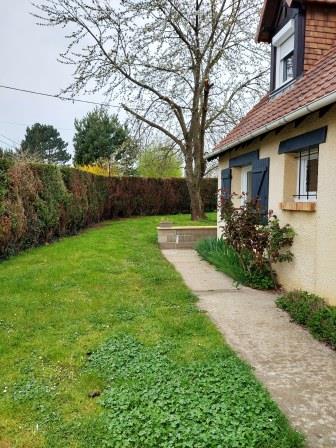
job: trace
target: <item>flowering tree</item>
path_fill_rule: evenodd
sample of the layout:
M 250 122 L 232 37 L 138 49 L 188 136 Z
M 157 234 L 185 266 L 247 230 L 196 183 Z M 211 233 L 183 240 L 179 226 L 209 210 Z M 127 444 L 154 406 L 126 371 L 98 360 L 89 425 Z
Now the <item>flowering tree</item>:
M 206 168 L 204 153 L 214 140 L 232 127 L 251 103 L 256 101 L 263 90 L 264 75 L 267 70 L 268 60 L 264 48 L 255 44 L 253 35 L 258 17 L 259 0 L 46 0 L 34 5 L 40 10 L 36 15 L 42 23 L 69 28 L 69 43 L 61 58 L 62 62 L 75 65 L 74 82 L 66 91 L 71 92 L 104 90 L 107 95 L 121 101 L 122 107 L 140 123 L 142 128 L 159 131 L 169 138 L 183 155 L 193 218 L 198 219 L 204 215 L 200 190 L 200 184 Z

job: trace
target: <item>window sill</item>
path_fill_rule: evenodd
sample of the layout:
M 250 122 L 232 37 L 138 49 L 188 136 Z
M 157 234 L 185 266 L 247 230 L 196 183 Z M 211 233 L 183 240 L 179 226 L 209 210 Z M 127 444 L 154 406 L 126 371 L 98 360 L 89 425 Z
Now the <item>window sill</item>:
M 286 211 L 290 211 L 309 212 L 315 212 L 316 210 L 316 202 L 283 202 L 281 203 L 280 204 L 280 209 Z
M 272 99 L 285 91 L 293 85 L 297 79 L 298 78 L 293 78 L 287 82 L 277 87 L 271 92 L 270 97 Z

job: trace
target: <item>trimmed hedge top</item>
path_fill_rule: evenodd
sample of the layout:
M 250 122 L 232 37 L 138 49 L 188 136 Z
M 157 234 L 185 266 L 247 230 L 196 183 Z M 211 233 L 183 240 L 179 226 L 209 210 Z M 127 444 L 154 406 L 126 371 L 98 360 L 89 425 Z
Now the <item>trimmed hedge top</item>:
M 0 160 L 0 258 L 4 258 L 21 250 L 51 241 L 61 236 L 74 234 L 81 229 L 105 219 L 120 217 L 185 213 L 190 213 L 190 202 L 186 180 L 177 178 L 161 179 L 130 177 L 102 177 L 67 167 L 60 167 L 52 165 L 29 164 L 4 158 Z M 216 210 L 217 179 L 204 179 L 202 185 L 202 194 L 206 211 Z

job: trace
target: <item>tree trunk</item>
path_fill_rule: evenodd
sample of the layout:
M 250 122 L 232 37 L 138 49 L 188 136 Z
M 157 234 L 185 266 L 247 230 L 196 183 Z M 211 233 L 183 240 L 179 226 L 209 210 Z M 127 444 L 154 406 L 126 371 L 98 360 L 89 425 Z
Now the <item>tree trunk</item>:
M 202 166 L 202 162 L 204 162 L 200 160 L 200 152 L 195 150 L 195 146 L 194 142 L 188 142 L 186 146 L 185 154 L 186 154 L 185 160 L 186 164 L 186 177 L 190 200 L 191 208 L 191 220 L 197 220 L 201 219 L 205 217 L 204 206 L 201 193 L 201 182 L 203 177 Z
M 194 187 L 191 191 L 189 190 L 190 197 L 191 201 L 191 216 L 192 220 L 197 220 L 201 219 L 205 217 L 203 201 L 201 195 L 201 193 L 200 188 L 196 188 Z
M 187 182 L 190 199 L 191 209 L 191 220 L 197 220 L 201 219 L 205 217 L 203 200 L 201 193 L 201 178 L 197 176 L 193 175 L 191 179 L 187 176 Z

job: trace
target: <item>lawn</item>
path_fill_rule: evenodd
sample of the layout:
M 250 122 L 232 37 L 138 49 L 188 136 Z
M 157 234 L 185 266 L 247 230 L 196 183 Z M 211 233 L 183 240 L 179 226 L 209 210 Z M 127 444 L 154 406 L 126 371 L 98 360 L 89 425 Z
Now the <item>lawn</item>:
M 107 222 L 76 237 L 67 238 L 50 245 L 28 251 L 0 264 L 0 448 L 79 447 L 139 447 L 294 448 L 303 446 L 301 436 L 294 432 L 262 386 L 256 380 L 250 368 L 241 361 L 226 344 L 206 315 L 197 309 L 194 297 L 174 270 L 161 255 L 156 243 L 156 226 L 162 218 L 150 217 Z M 178 224 L 189 224 L 187 216 L 165 217 Z M 216 219 L 212 216 L 204 225 Z

